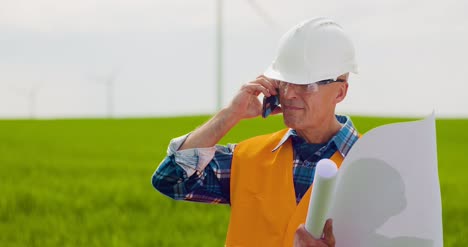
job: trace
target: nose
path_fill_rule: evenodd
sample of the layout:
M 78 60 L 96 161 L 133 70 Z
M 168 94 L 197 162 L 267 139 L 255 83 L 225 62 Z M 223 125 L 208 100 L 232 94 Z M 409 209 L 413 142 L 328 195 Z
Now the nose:
M 296 88 L 292 84 L 288 83 L 287 83 L 282 91 L 282 95 L 284 99 L 292 99 L 297 98 Z

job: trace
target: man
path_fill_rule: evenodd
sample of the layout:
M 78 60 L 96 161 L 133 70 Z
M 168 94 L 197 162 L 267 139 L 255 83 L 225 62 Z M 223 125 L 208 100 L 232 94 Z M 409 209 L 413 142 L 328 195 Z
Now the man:
M 353 46 L 350 40 L 339 25 L 327 18 L 317 18 L 303 22 L 289 30 L 281 39 L 276 58 L 266 72 L 255 80 L 243 85 L 230 104 L 219 112 L 205 124 L 187 135 L 173 139 L 169 145 L 168 154 L 154 174 L 152 180 L 153 186 L 162 193 L 174 199 L 202 202 L 231 204 L 231 216 L 225 246 L 293 246 L 334 246 L 331 221 L 327 221 L 322 239 L 312 239 L 301 224 L 305 221 L 316 164 L 320 159 L 331 158 L 339 165 L 359 136 L 349 117 L 335 115 L 335 107 L 347 96 L 349 72 L 357 73 Z M 225 134 L 241 120 L 260 116 L 262 112 L 262 105 L 257 97 L 261 94 L 267 97 L 278 96 L 281 106 L 273 110 L 273 114 L 282 112 L 285 125 L 289 128 L 270 134 L 251 138 L 236 145 L 221 146 L 216 144 Z

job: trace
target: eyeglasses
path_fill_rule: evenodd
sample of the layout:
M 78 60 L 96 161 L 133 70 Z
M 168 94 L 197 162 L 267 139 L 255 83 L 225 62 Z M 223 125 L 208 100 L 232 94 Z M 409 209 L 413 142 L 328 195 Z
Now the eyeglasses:
M 318 92 L 319 88 L 319 85 L 325 85 L 336 82 L 345 82 L 346 80 L 340 79 L 336 79 L 336 80 L 332 79 L 328 79 L 326 80 L 322 80 L 317 82 L 306 84 L 300 85 L 302 84 L 294 84 L 282 81 L 279 81 L 279 89 L 284 92 L 287 92 L 288 88 L 293 88 L 294 92 L 298 94 L 310 93 L 314 93 Z

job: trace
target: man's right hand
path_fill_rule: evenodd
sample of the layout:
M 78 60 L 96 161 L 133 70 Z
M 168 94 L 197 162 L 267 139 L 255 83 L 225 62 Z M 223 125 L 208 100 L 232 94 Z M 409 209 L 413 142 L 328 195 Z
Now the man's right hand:
M 261 115 L 262 107 L 262 103 L 258 100 L 258 96 L 261 92 L 267 97 L 274 95 L 277 95 L 277 90 L 276 90 L 279 86 L 277 82 L 273 80 L 269 79 L 262 75 L 258 77 L 254 81 L 244 84 L 226 109 L 230 112 L 232 116 L 238 118 L 237 120 L 239 120 L 256 117 Z M 281 112 L 278 108 L 273 114 Z
M 220 141 L 222 137 L 241 120 L 243 119 L 256 117 L 260 115 L 262 110 L 262 104 L 257 97 L 261 93 L 268 97 L 277 94 L 276 89 L 279 85 L 276 81 L 270 80 L 263 76 L 259 76 L 257 79 L 251 82 L 244 84 L 231 102 L 228 107 L 224 108 L 203 125 L 192 132 L 187 138 L 179 150 L 194 148 L 201 148 L 212 147 Z M 281 112 L 281 110 L 278 106 L 272 114 L 275 114 Z

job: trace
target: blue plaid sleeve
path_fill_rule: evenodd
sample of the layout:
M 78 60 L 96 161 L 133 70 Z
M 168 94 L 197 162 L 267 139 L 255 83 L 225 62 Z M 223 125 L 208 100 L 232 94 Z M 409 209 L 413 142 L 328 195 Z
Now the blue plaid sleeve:
M 216 151 L 213 158 L 203 170 L 198 170 L 189 177 L 184 169 L 177 163 L 174 155 L 168 155 L 161 163 L 155 172 L 152 177 L 152 183 L 155 188 L 163 194 L 176 200 L 183 200 L 210 203 L 214 203 L 229 204 L 230 200 L 230 171 L 232 159 L 232 150 L 230 147 L 216 146 Z

